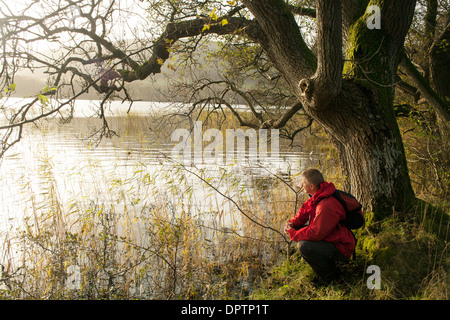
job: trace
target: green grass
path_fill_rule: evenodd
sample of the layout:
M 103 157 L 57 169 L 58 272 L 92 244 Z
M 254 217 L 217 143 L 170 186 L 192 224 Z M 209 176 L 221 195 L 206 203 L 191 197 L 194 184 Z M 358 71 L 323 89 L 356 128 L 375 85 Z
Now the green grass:
M 250 297 L 250 299 L 274 300 L 283 299 L 318 299 L 322 300 L 335 299 L 341 300 L 348 299 L 352 300 L 369 299 L 421 299 L 448 300 L 449 268 L 450 263 L 447 240 L 438 237 L 435 233 L 427 231 L 426 225 L 414 219 L 405 220 L 398 216 L 394 216 L 377 223 L 373 223 L 359 233 L 359 237 L 357 249 L 357 259 L 350 264 L 339 281 L 323 287 L 315 287 L 311 281 L 314 275 L 313 271 L 306 262 L 302 260 L 297 253 L 292 256 L 290 261 L 286 260 L 271 270 L 268 277 L 264 279 Z M 367 278 L 372 274 L 366 274 L 368 265 L 376 265 L 380 267 L 381 273 L 381 289 L 367 289 Z M 379 226 L 381 231 L 376 234 L 370 231 Z

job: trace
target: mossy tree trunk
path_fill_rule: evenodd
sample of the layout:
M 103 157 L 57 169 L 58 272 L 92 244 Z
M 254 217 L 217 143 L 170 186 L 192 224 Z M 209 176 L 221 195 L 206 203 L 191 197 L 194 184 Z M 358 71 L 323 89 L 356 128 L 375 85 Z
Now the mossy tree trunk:
M 349 189 L 369 210 L 373 210 L 378 220 L 393 212 L 393 208 L 405 211 L 415 198 L 409 176 L 403 144 L 393 109 L 394 83 L 399 54 L 414 13 L 415 1 L 338 1 L 325 1 L 317 0 L 316 5 L 318 38 L 317 42 L 318 52 L 317 60 L 312 63 L 299 35 L 292 32 L 294 22 L 282 1 L 265 1 L 264 7 L 257 1 L 243 1 L 257 19 L 267 38 L 262 44 L 271 59 L 296 92 L 306 111 L 325 128 L 338 149 L 343 171 L 348 181 Z M 381 29 L 369 29 L 365 23 L 371 14 L 365 12 L 368 5 L 377 5 L 381 10 Z M 276 16 L 278 20 L 284 18 L 283 22 L 272 20 L 270 16 Z M 346 48 L 345 65 L 343 54 L 345 44 Z M 343 35 L 347 41 L 343 45 Z
M 371 13 L 364 14 L 350 24 L 347 32 L 348 38 L 346 62 L 343 71 L 345 77 L 352 80 L 366 95 L 361 97 L 353 94 L 348 95 L 343 101 L 353 101 L 351 110 L 347 110 L 347 133 L 340 134 L 343 130 L 337 129 L 332 136 L 339 139 L 336 143 L 340 151 L 343 171 L 349 178 L 352 190 L 363 202 L 368 204 L 376 213 L 375 218 L 381 218 L 392 212 L 393 208 L 399 211 L 406 211 L 415 198 L 411 184 L 402 139 L 394 112 L 395 77 L 405 37 L 411 23 L 415 5 L 415 1 L 405 1 L 401 3 L 392 1 L 370 1 L 367 6 L 376 5 L 381 8 L 381 29 L 369 29 L 366 23 Z M 337 128 L 346 128 L 343 123 Z

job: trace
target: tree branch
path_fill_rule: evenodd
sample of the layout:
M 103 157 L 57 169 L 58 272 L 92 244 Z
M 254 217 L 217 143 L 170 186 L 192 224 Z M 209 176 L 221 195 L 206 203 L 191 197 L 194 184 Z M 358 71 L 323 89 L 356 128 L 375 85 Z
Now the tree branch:
M 223 22 L 225 18 L 220 18 L 212 23 L 202 18 L 199 18 L 186 21 L 176 22 L 169 23 L 163 33 L 155 42 L 153 46 L 153 52 L 150 58 L 137 68 L 131 68 L 135 71 L 129 71 L 123 70 L 119 71 L 122 75 L 125 81 L 130 82 L 136 80 L 141 80 L 146 78 L 152 74 L 160 73 L 162 65 L 169 57 L 171 49 L 175 42 L 181 39 L 201 35 L 212 34 L 223 35 L 237 33 L 244 34 L 255 41 L 261 34 L 257 31 L 258 27 L 253 21 L 238 17 L 230 17 L 226 19 L 227 23 Z
M 318 51 L 318 65 L 315 75 L 309 79 L 304 78 L 299 83 L 300 94 L 311 108 L 323 110 L 326 109 L 330 101 L 339 94 L 342 84 L 342 68 L 343 64 L 342 53 L 342 24 L 341 1 L 335 0 L 336 1 L 316 0 L 318 40 L 317 39 Z
M 295 5 L 288 5 L 288 6 L 290 10 L 293 14 L 303 16 L 307 16 L 311 18 L 316 18 L 316 10 L 313 8 L 306 8 L 301 6 Z
M 385 30 L 389 38 L 389 42 L 391 47 L 391 53 L 394 58 L 397 54 L 403 47 L 404 41 L 411 24 L 414 13 L 416 2 L 416 0 L 390 1 L 385 0 L 381 11 L 382 23 L 382 29 Z
M 300 80 L 305 77 L 311 76 L 316 68 L 317 62 L 316 57 L 308 47 L 303 39 L 296 21 L 285 1 L 281 0 L 268 0 L 264 1 L 254 0 L 241 0 L 244 4 L 251 12 L 255 17 L 261 29 L 266 36 L 265 41 L 259 41 L 262 47 L 276 67 L 285 78 L 291 88 L 297 91 L 297 87 Z
M 426 80 L 417 69 L 411 61 L 403 51 L 402 56 L 400 63 L 401 68 L 408 76 L 423 96 L 433 108 L 435 112 L 438 119 L 438 126 L 443 139 L 445 141 L 448 143 L 449 134 L 450 130 L 450 115 L 448 109 L 449 107 L 447 103 L 442 99 L 439 96 L 432 88 Z
M 262 124 L 262 128 L 269 128 L 278 129 L 284 127 L 287 123 L 297 112 L 303 108 L 303 104 L 299 101 L 294 105 L 289 109 L 289 110 L 284 113 L 282 117 L 277 120 L 272 119 L 269 121 L 267 121 Z

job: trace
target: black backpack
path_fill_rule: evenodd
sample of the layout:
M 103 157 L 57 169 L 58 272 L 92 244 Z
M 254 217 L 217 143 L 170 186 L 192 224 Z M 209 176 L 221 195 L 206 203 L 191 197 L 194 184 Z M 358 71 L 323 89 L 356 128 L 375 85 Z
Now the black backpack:
M 352 230 L 361 228 L 365 224 L 364 215 L 362 211 L 362 206 L 357 200 L 354 196 L 346 192 L 336 189 L 332 196 L 338 200 L 343 206 L 346 213 L 346 218 L 340 221 L 340 224 L 345 225 L 348 229 Z M 320 202 L 323 198 L 318 201 Z
M 357 240 L 352 230 L 358 229 L 364 226 L 365 223 L 364 214 L 362 211 L 362 206 L 357 200 L 354 196 L 346 192 L 336 189 L 336 191 L 331 195 L 335 198 L 342 204 L 346 213 L 346 218 L 340 221 L 340 224 L 348 228 L 353 236 L 355 240 L 355 251 L 356 249 L 356 244 Z M 356 251 L 352 254 L 353 259 L 356 259 Z
M 358 229 L 364 226 L 365 222 L 364 215 L 362 211 L 362 206 L 353 195 L 340 190 L 336 190 L 332 195 L 334 197 L 342 204 L 346 213 L 346 218 L 340 222 L 350 230 Z

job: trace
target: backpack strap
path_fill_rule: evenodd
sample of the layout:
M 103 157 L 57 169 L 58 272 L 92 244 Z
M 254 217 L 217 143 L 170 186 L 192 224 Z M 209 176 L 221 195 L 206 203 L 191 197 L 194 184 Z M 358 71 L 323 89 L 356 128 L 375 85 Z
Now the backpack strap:
M 347 215 L 348 210 L 346 202 L 342 199 L 338 190 L 334 190 L 336 191 L 331 195 L 335 198 L 341 203 Z M 345 227 L 349 230 L 353 237 L 355 242 L 355 245 L 353 253 L 351 258 L 354 260 L 356 260 L 356 247 L 357 239 L 352 230 L 346 226 L 345 225 L 343 222 L 345 220 L 341 220 L 339 224 Z
M 347 215 L 348 210 L 347 206 L 344 200 L 340 195 L 338 190 L 335 190 L 335 191 L 331 196 L 335 198 L 340 202 L 344 209 Z M 355 245 L 353 253 L 351 258 L 354 260 L 356 259 L 356 247 L 357 239 L 352 230 L 344 225 L 343 222 L 346 219 L 340 221 L 338 225 L 338 226 L 341 225 L 348 229 L 349 230 L 353 237 L 355 241 Z M 317 206 L 319 202 L 325 198 L 320 198 L 316 203 Z
M 341 198 L 340 194 L 338 190 L 334 190 L 336 191 L 331 195 L 339 201 L 344 208 L 345 212 L 348 212 L 347 204 L 346 203 L 342 197 Z

